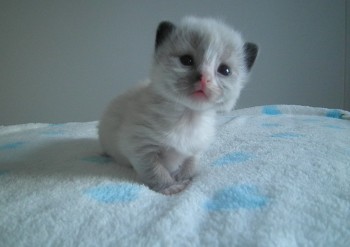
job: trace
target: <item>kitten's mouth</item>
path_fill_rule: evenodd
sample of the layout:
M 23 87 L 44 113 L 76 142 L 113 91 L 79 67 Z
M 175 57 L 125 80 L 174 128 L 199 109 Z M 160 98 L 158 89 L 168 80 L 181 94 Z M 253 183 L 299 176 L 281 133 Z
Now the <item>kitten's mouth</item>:
M 208 99 L 208 97 L 204 91 L 202 90 L 198 90 L 196 91 L 192 94 L 194 98 L 200 100 L 204 100 Z

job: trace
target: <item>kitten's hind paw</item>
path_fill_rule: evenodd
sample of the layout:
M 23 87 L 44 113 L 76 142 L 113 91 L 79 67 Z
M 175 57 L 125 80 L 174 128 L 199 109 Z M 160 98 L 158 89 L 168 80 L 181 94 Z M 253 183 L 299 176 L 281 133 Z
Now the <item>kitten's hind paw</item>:
M 163 189 L 159 191 L 161 193 L 166 195 L 170 195 L 178 193 L 185 189 L 190 182 L 192 180 L 188 179 L 183 181 L 182 181 L 169 186 L 169 187 Z

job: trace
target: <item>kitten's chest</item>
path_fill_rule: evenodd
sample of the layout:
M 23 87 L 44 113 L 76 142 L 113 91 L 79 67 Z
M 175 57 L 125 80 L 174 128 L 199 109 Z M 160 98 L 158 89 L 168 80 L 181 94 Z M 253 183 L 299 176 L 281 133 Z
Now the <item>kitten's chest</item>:
M 191 112 L 187 112 L 177 119 L 165 135 L 165 144 L 170 146 L 182 153 L 191 155 L 196 153 L 207 147 L 213 139 L 215 131 L 215 121 L 214 114 L 210 113 L 204 114 L 195 113 Z

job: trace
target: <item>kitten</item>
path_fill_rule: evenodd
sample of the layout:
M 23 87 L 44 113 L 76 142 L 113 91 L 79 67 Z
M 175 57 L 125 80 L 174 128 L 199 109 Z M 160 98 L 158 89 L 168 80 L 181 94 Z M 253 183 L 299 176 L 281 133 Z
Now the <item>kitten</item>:
M 108 107 L 99 124 L 99 137 L 102 147 L 107 154 L 111 156 L 120 164 L 130 165 L 135 169 L 139 176 L 151 189 L 166 194 L 178 193 L 186 187 L 196 172 L 196 165 L 200 152 L 209 146 L 215 136 L 215 121 L 217 112 L 231 111 L 237 100 L 249 72 L 254 63 L 258 50 L 257 45 L 250 43 L 244 43 L 240 35 L 222 22 L 212 19 L 187 17 L 177 26 L 169 22 L 161 22 L 158 27 L 156 35 L 154 58 L 149 80 L 145 85 L 141 85 L 116 98 Z

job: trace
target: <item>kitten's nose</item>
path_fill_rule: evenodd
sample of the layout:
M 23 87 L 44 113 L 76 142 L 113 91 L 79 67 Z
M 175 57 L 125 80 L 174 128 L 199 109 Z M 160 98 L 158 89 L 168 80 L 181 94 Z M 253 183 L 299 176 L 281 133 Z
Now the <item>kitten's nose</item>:
M 207 83 L 210 82 L 209 76 L 207 76 L 203 74 L 201 74 L 199 73 L 196 78 L 198 82 L 199 81 L 203 83 Z
M 209 82 L 210 84 L 210 77 L 206 75 L 203 73 L 198 73 L 198 75 L 196 77 L 196 90 L 205 91 L 206 91 L 207 85 Z
M 200 81 L 202 89 L 206 88 L 208 82 L 209 84 L 210 80 L 207 76 L 206 76 L 202 74 L 200 77 Z
M 201 76 L 200 81 L 203 83 L 207 83 L 207 81 L 208 81 L 206 76 L 202 75 Z

